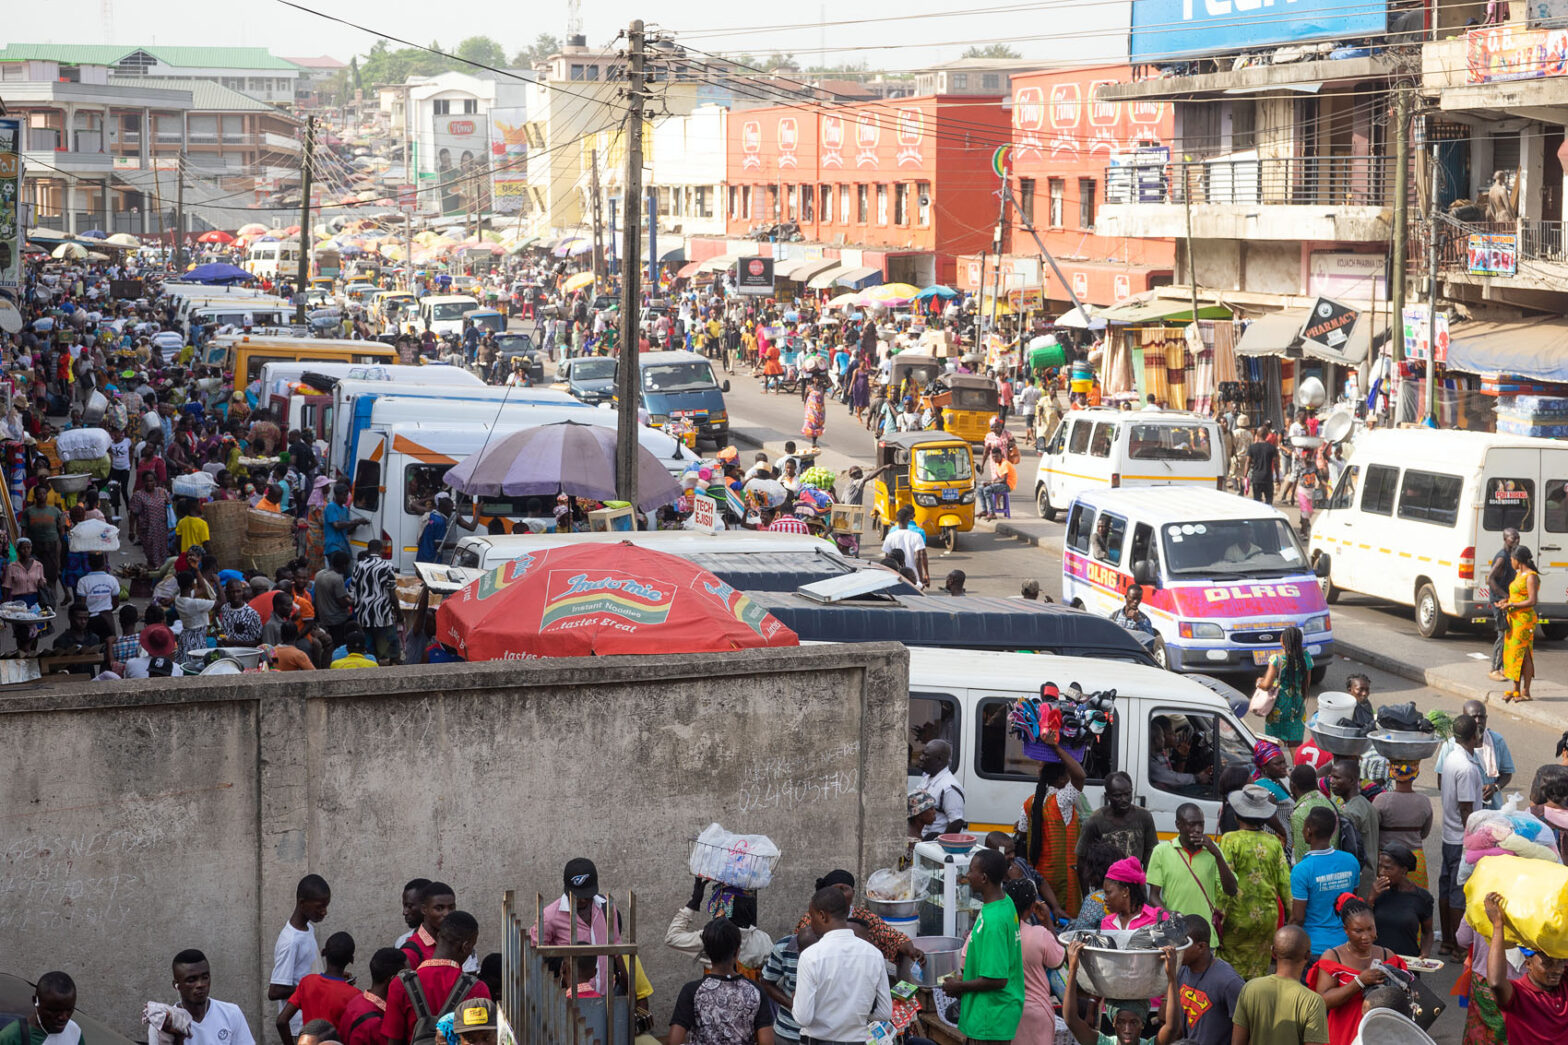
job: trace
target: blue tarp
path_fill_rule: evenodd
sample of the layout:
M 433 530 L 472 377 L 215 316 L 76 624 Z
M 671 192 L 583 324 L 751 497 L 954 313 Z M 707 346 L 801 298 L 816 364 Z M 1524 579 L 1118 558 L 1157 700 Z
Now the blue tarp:
M 206 284 L 225 284 L 249 281 L 255 278 L 252 274 L 231 264 L 221 263 L 212 263 L 198 266 L 178 276 L 178 280 L 184 282 L 194 282 Z
M 1447 369 L 1476 374 L 1496 373 L 1546 382 L 1568 382 L 1568 319 L 1542 319 L 1505 322 L 1476 322 L 1456 323 L 1451 327 Z

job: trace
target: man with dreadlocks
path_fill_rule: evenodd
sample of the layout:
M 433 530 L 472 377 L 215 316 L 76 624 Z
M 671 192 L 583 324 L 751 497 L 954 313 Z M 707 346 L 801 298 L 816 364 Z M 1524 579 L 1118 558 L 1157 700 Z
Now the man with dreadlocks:
M 1084 824 L 1092 812 L 1081 790 L 1087 778 L 1082 765 L 1053 738 L 1041 738 L 1058 760 L 1042 763 L 1035 792 L 1023 803 L 1023 813 L 1017 825 L 1021 840 L 1019 851 L 1044 879 L 1065 911 L 1077 912 L 1082 900 L 1081 886 L 1074 869 L 1077 844 Z

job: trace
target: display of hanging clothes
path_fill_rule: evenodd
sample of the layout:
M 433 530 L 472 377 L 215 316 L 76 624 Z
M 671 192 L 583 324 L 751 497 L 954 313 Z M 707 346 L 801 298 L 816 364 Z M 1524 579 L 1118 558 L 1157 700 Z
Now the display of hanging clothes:
M 1164 348 L 1165 339 L 1165 327 L 1147 327 L 1140 330 L 1140 340 L 1143 348 L 1144 370 L 1144 391 L 1147 396 L 1153 396 L 1157 402 L 1169 402 L 1171 390 L 1167 374 L 1167 360 Z
M 1170 388 L 1169 397 L 1161 401 L 1171 409 L 1183 410 L 1188 408 L 1187 388 L 1189 368 L 1191 364 L 1191 355 L 1188 350 L 1184 328 L 1167 328 L 1164 350 L 1166 366 L 1166 378 Z

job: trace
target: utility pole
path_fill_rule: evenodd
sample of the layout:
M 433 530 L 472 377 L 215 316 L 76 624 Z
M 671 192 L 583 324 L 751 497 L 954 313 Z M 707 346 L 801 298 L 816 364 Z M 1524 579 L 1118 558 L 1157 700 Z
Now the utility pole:
M 1183 192 L 1185 219 L 1185 239 L 1186 257 L 1190 287 L 1190 297 L 1192 313 L 1192 321 L 1195 326 L 1198 321 L 1199 312 L 1196 270 L 1194 252 L 1190 176 L 1191 172 L 1190 167 L 1184 160 L 1182 168 L 1183 172 Z
M 644 22 L 633 20 L 628 28 L 628 117 L 622 248 L 623 269 L 620 313 L 621 337 L 617 374 L 618 416 L 616 463 L 618 498 L 635 506 L 638 499 L 637 469 L 640 390 L 638 359 L 639 350 L 640 270 L 638 265 L 642 184 L 644 98 L 645 86 Z
M 185 227 L 184 204 L 185 155 L 183 147 L 177 158 L 177 189 L 175 237 L 171 256 L 175 259 L 173 270 L 177 273 L 184 271 L 184 243 Z
M 1010 179 L 1011 169 L 1010 165 L 1005 168 L 1006 172 L 1003 176 L 1003 190 L 1000 194 L 999 212 L 993 235 L 992 250 L 995 256 L 995 268 L 993 279 L 992 309 L 988 333 L 994 333 L 997 327 L 1003 250 L 1003 233 L 1006 215 L 1006 209 L 1010 191 Z M 975 350 L 984 356 L 985 352 L 977 336 Z M 983 300 L 983 270 L 982 272 L 982 302 Z
M 303 325 L 306 321 L 306 288 L 308 284 L 309 248 L 311 232 L 310 221 L 310 202 L 312 189 L 315 116 L 307 118 L 301 175 L 302 197 L 297 270 L 295 323 Z
M 1437 416 L 1435 406 L 1435 375 L 1437 367 L 1437 343 L 1439 277 L 1438 266 L 1438 195 L 1440 179 L 1440 169 L 1437 163 L 1434 148 L 1432 159 L 1432 185 L 1428 205 L 1429 242 L 1428 247 L 1429 290 L 1428 299 L 1428 355 L 1426 369 L 1426 420 L 1431 427 L 1437 427 Z
M 600 186 L 596 146 L 590 150 L 591 164 L 590 190 L 591 194 L 591 211 L 593 235 L 593 247 L 592 262 L 596 289 L 604 281 L 604 252 Z
M 1403 357 L 1403 313 L 1405 302 L 1407 257 L 1409 184 L 1410 174 L 1409 138 L 1410 122 L 1409 94 L 1403 83 L 1395 88 L 1396 160 L 1393 239 L 1389 290 L 1392 363 L 1396 394 L 1391 403 L 1396 424 L 1402 415 L 1400 411 L 1403 383 L 1398 380 L 1398 366 Z

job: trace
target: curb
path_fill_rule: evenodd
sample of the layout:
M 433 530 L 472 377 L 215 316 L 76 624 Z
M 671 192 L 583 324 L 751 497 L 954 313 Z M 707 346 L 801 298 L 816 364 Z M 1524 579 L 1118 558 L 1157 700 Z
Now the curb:
M 1426 686 L 1438 692 L 1463 700 L 1475 700 L 1526 721 L 1560 730 L 1568 730 L 1568 716 L 1546 709 L 1535 707 L 1533 703 L 1513 704 L 1494 703 L 1490 698 L 1498 691 L 1488 687 L 1477 686 L 1448 676 L 1439 669 L 1428 669 L 1343 640 L 1336 634 L 1334 642 L 1337 653 L 1349 659 Z

